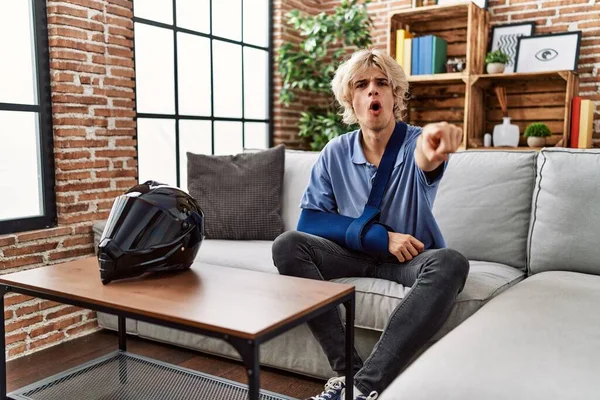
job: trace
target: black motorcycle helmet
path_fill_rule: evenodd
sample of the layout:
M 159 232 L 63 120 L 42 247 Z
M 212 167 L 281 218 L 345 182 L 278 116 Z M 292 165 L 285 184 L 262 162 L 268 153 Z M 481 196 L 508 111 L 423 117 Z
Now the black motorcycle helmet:
M 100 270 L 101 282 L 106 284 L 114 280 L 138 276 L 146 272 L 155 271 L 171 271 L 189 268 L 193 262 L 204 238 L 204 214 L 195 200 L 183 190 L 153 181 L 148 181 L 130 188 L 125 194 L 115 199 L 106 225 L 100 240 L 97 254 Z

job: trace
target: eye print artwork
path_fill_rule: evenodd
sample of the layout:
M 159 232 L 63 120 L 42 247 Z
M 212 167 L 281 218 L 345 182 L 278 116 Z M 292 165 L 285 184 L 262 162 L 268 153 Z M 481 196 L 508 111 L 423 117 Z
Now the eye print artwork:
M 550 48 L 546 48 L 539 51 L 535 54 L 535 56 L 538 60 L 543 61 L 549 61 L 557 57 L 559 53 L 555 50 Z

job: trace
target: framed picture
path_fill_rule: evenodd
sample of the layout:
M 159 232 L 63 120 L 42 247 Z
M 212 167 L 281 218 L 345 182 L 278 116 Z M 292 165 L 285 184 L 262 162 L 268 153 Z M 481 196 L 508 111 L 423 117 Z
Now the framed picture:
M 447 5 L 461 3 L 465 3 L 472 2 L 476 4 L 478 6 L 483 9 L 487 9 L 488 5 L 488 0 L 470 0 L 472 1 L 464 0 L 438 0 L 436 5 Z
M 582 31 L 573 31 L 564 33 L 540 35 L 528 37 L 518 37 L 517 52 L 515 63 L 515 72 L 533 72 L 563 70 L 577 70 Z
M 515 61 L 518 38 L 524 36 L 532 36 L 534 32 L 535 22 L 525 22 L 523 23 L 517 23 L 493 26 L 491 32 L 491 40 L 489 48 L 489 51 L 501 50 L 509 56 L 510 60 L 506 63 L 504 72 L 509 73 L 514 72 Z

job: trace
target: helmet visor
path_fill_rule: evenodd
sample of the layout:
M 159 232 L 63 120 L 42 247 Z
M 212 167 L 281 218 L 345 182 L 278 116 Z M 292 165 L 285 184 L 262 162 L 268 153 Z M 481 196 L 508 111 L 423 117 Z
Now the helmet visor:
M 139 249 L 148 249 L 176 241 L 186 232 L 184 221 L 174 218 L 171 214 L 152 204 L 142 199 L 126 195 L 121 195 L 115 199 L 105 228 L 100 241 L 106 238 L 113 240 L 119 247 L 123 251 Z

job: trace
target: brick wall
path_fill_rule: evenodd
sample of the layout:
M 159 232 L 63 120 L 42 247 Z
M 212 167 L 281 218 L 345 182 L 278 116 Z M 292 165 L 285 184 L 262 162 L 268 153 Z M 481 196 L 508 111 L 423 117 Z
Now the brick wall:
M 489 0 L 490 24 L 512 23 L 522 21 L 536 21 L 535 32 L 540 34 L 564 32 L 570 30 L 583 30 L 578 69 L 580 77 L 580 94 L 582 98 L 592 99 L 596 103 L 594 145 L 600 147 L 600 20 L 600 0 Z M 374 0 L 367 6 L 374 24 L 372 38 L 375 47 L 386 48 L 387 43 L 388 16 L 399 9 L 411 8 L 412 0 Z M 321 0 L 317 12 L 324 11 L 330 11 L 339 4 L 341 0 Z M 293 129 L 290 125 L 287 131 L 287 135 L 292 134 Z M 291 115 L 287 125 L 294 123 Z M 302 107 L 304 103 L 298 102 L 297 106 Z
M 107 218 L 114 197 L 136 182 L 134 106 L 132 3 L 124 0 L 48 0 L 47 4 L 55 162 L 58 223 L 58 228 L 0 236 L 0 269 L 4 273 L 56 263 L 93 254 L 93 238 L 91 227 L 94 220 Z M 7 356 L 15 357 L 98 329 L 95 313 L 73 307 L 20 295 L 7 295 L 5 302 Z

